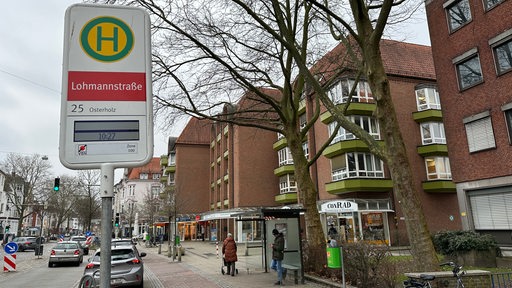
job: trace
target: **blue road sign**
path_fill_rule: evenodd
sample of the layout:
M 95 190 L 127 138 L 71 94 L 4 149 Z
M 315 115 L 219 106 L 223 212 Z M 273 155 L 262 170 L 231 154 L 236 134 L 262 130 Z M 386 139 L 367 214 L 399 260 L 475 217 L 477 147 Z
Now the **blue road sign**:
M 19 247 L 18 248 L 18 244 L 14 242 L 8 242 L 4 247 L 4 251 L 8 254 L 13 254 L 17 252 Z
M 87 237 L 92 235 L 92 232 L 88 231 L 87 231 L 85 235 L 87 236 Z

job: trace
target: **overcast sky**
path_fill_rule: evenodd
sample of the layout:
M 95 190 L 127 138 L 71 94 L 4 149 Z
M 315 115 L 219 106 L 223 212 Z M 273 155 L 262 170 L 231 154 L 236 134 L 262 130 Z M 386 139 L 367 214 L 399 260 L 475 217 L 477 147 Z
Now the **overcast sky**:
M 58 149 L 61 96 L 64 17 L 66 8 L 81 1 L 59 0 L 25 0 L 23 1 L 7 1 L 1 4 L 3 12 L 0 21 L 0 162 L 10 152 L 26 155 L 36 154 L 47 155 L 52 165 L 55 176 L 67 174 L 73 175 L 75 171 L 67 169 L 60 163 Z M 401 39 L 395 39 L 419 44 L 430 45 L 427 25 L 422 12 L 400 35 Z M 179 129 L 174 129 L 167 133 L 155 130 L 155 158 L 166 153 L 168 136 L 179 136 Z

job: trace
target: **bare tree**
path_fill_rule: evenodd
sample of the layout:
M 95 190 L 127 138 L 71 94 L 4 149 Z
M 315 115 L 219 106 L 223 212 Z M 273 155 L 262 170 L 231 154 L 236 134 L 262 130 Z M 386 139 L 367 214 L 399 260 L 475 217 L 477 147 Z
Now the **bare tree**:
M 416 8 L 418 1 L 391 0 L 369 1 L 357 0 L 324 2 L 308 1 L 244 1 L 240 0 L 178 1 L 129 1 L 145 8 L 152 14 L 154 50 L 153 49 L 155 90 L 160 116 L 172 125 L 176 111 L 201 117 L 274 131 L 284 135 L 293 158 L 300 202 L 304 204 L 307 237 L 310 247 L 324 247 L 324 239 L 316 203 L 317 191 L 308 169 L 331 140 L 325 142 L 316 155 L 304 156 L 301 143 L 319 116 L 320 99 L 332 112 L 339 124 L 365 142 L 372 152 L 388 164 L 394 184 L 394 193 L 402 204 L 413 254 L 426 269 L 437 269 L 437 260 L 419 201 L 412 182 L 413 177 L 398 126 L 388 83 L 380 53 L 379 44 L 387 24 L 410 14 L 410 9 L 395 9 L 401 7 Z M 353 74 L 367 78 L 377 104 L 376 116 L 383 131 L 385 148 L 377 148 L 371 136 L 349 120 L 329 102 L 325 94 L 325 82 L 308 68 L 325 52 L 326 32 L 334 35 L 336 40 L 347 44 L 347 51 L 356 50 L 347 55 L 355 65 Z M 315 92 L 315 109 L 303 128 L 299 129 L 299 105 L 307 87 Z M 249 97 L 254 104 L 243 110 L 221 109 L 239 99 L 249 91 Z M 309 267 L 320 271 L 326 260 L 321 257 L 307 257 L 318 261 Z M 415 6 L 403 6 L 412 2 Z M 341 69 L 344 63 L 335 68 Z
M 159 200 L 159 195 L 154 193 L 149 188 L 144 195 L 141 214 L 143 219 L 145 219 L 149 225 L 153 225 L 158 214 L 159 209 L 160 205 Z M 150 231 L 146 231 L 151 235 L 153 235 L 153 230 L 148 230 Z
M 22 225 L 23 220 L 32 213 L 28 206 L 39 202 L 49 190 L 49 181 L 51 165 L 48 161 L 45 161 L 41 155 L 36 154 L 29 156 L 24 156 L 19 154 L 9 153 L 2 164 L 4 170 L 11 173 L 6 180 L 6 193 L 9 205 L 13 205 L 9 209 L 15 209 L 19 218 L 17 235 L 21 234 Z
M 75 209 L 78 204 L 77 200 L 76 191 L 81 187 L 78 181 L 75 177 L 65 175 L 60 177 L 60 188 L 58 192 L 52 192 L 49 196 L 47 201 L 48 205 L 48 212 L 54 215 L 55 219 L 55 223 L 57 231 L 61 231 L 61 228 L 69 228 L 67 224 L 63 227 L 65 221 L 76 214 Z
M 99 195 L 99 189 L 100 175 L 99 170 L 80 170 L 77 177 L 78 185 L 76 192 L 77 205 L 76 206 L 75 211 L 78 217 L 84 225 L 84 229 L 90 231 L 92 219 L 101 217 L 100 213 L 101 209 L 101 201 Z

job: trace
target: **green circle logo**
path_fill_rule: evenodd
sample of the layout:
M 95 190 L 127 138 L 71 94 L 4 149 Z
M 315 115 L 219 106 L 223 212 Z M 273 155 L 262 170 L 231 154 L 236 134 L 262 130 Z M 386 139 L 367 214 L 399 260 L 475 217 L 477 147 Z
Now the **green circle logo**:
M 122 59 L 129 55 L 133 48 L 134 42 L 134 38 L 133 33 L 129 26 L 121 20 L 113 17 L 108 17 L 106 16 L 93 19 L 84 26 L 80 34 L 80 44 L 84 52 L 95 60 L 103 62 L 114 62 Z

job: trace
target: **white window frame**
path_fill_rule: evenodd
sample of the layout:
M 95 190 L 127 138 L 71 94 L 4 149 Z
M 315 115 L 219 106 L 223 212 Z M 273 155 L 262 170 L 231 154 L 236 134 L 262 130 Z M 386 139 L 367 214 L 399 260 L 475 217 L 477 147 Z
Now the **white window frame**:
M 328 96 L 334 104 L 348 103 L 349 94 L 356 80 L 344 78 L 339 81 L 335 84 L 330 87 L 327 92 Z M 369 86 L 368 82 L 361 80 L 357 83 L 357 87 L 354 91 L 354 93 L 352 96 L 352 102 L 370 103 L 374 103 L 373 95 Z
M 416 89 L 415 94 L 416 95 L 417 109 L 419 111 L 429 110 L 432 109 L 437 110 L 441 110 L 441 105 L 438 90 L 432 87 L 426 87 L 424 88 Z
M 484 7 L 486 11 L 488 11 L 495 7 L 501 3 L 505 1 L 506 0 L 484 0 Z
M 286 174 L 280 177 L 279 176 L 280 194 L 294 193 L 297 193 L 297 187 L 295 179 L 293 174 Z
M 427 176 L 427 181 L 440 180 L 451 180 L 452 178 L 451 170 L 450 165 L 449 158 L 444 156 L 434 156 L 430 157 L 425 157 L 425 164 Z
M 371 135 L 372 135 L 375 140 L 380 140 L 380 131 L 378 121 L 374 118 L 369 116 L 357 115 L 347 117 L 350 121 L 357 124 Z M 330 143 L 332 144 L 343 141 L 357 139 L 352 133 L 342 127 L 340 127 L 337 132 L 337 134 Z M 333 133 L 337 125 L 336 121 L 328 124 L 328 132 L 329 138 Z
M 293 165 L 294 164 L 292 155 L 290 150 L 289 147 L 284 147 L 278 151 L 278 160 L 279 166 L 289 165 Z
M 139 179 L 144 180 L 148 180 L 149 178 L 149 177 L 148 173 L 140 173 L 139 175 Z
M 306 141 L 302 143 L 302 147 L 304 152 L 304 154 L 307 160 L 309 157 L 309 146 L 308 141 Z
M 420 131 L 423 145 L 436 144 L 446 144 L 446 138 L 445 134 L 444 125 L 442 122 L 425 122 L 420 124 Z
M 490 149 L 496 148 L 496 146 L 490 113 L 489 111 L 486 111 L 470 117 L 465 118 L 463 122 L 465 125 L 466 133 L 468 144 L 469 152 L 471 153 L 480 151 Z
M 346 153 L 331 159 L 331 171 L 332 181 L 338 181 L 350 178 L 384 178 L 383 161 L 379 159 L 374 155 L 370 153 L 354 152 Z
M 128 192 L 129 196 L 133 196 L 135 195 L 135 191 L 136 185 L 134 184 L 130 184 L 132 185 L 128 185 Z

